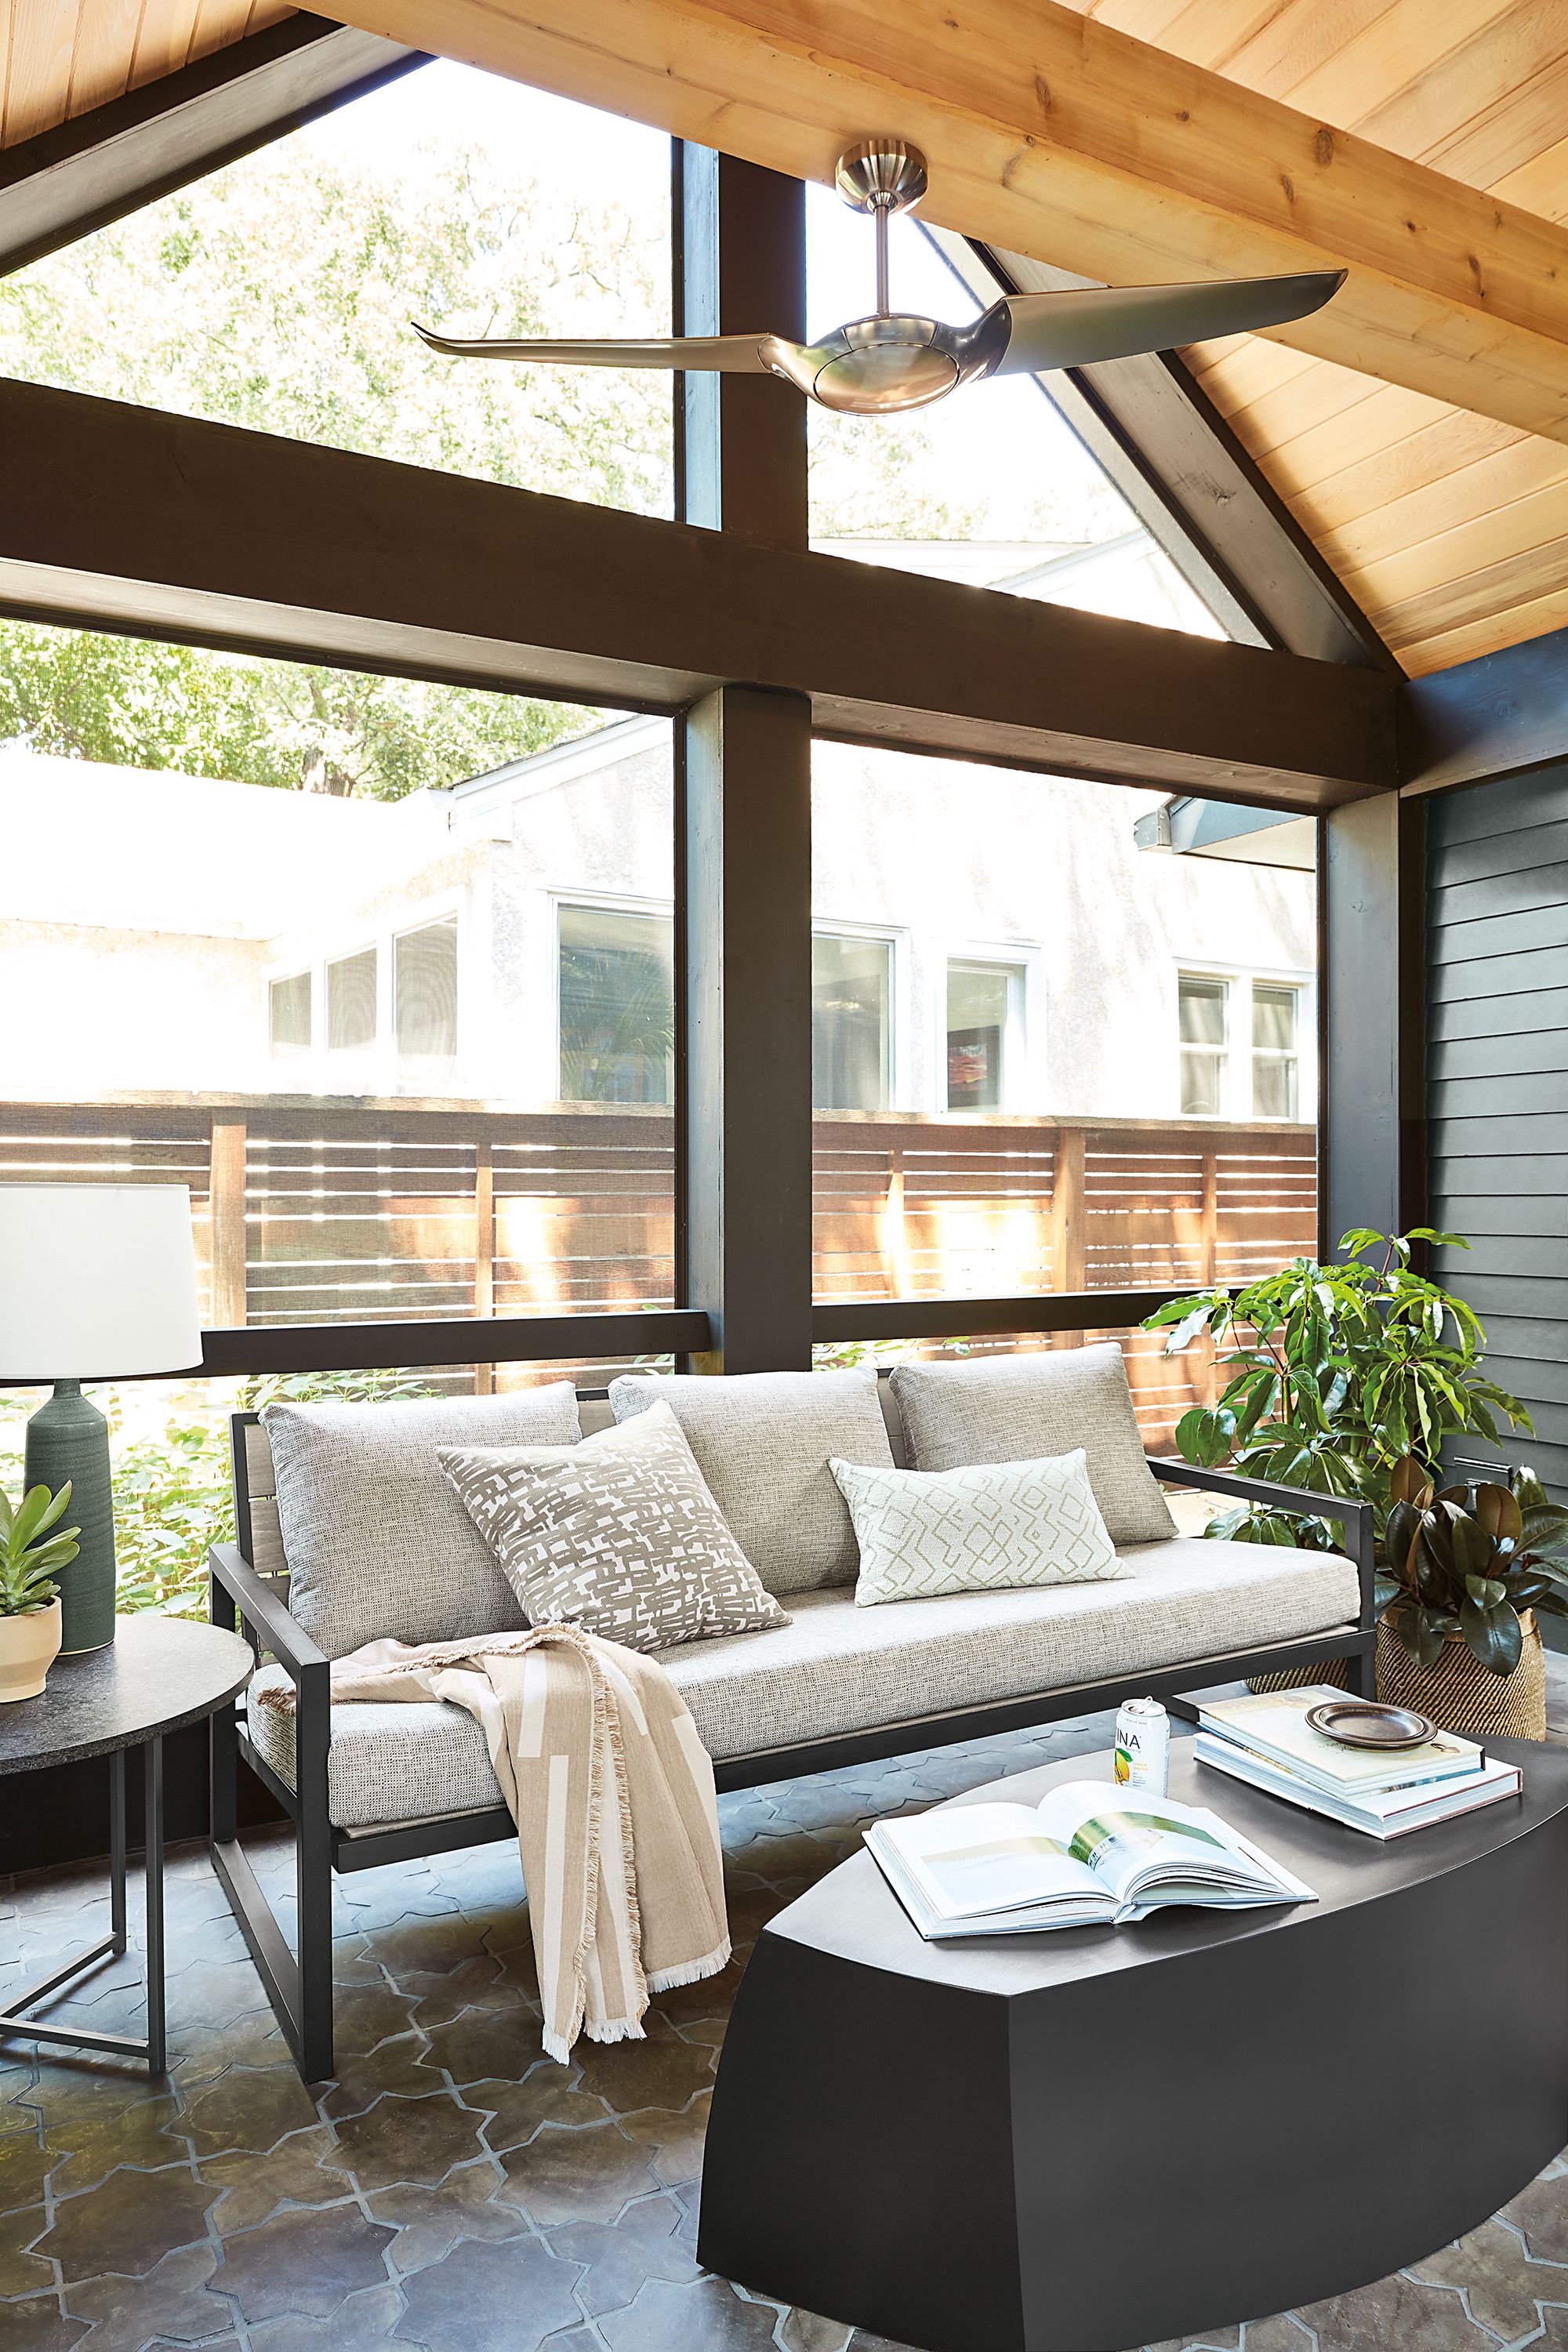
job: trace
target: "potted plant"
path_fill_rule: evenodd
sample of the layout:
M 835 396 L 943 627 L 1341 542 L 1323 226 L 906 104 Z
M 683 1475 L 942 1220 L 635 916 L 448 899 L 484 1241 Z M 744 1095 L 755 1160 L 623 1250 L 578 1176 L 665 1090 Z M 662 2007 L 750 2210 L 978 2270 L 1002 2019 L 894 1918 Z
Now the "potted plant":
M 68 1480 L 55 1496 L 42 1484 L 26 1493 L 19 1508 L 14 1511 L 8 1498 L 0 1491 L 0 1704 L 36 1696 L 44 1690 L 47 1671 L 60 1647 L 60 1603 L 52 1575 L 77 1557 L 79 1530 L 57 1526 L 69 1504 L 71 1490 Z
M 1396 1502 L 1412 1509 L 1425 1492 L 1427 1510 L 1462 1507 L 1436 1491 L 1436 1464 L 1446 1438 L 1470 1433 L 1500 1445 L 1500 1420 L 1533 1434 L 1528 1410 L 1484 1372 L 1485 1332 L 1467 1304 L 1413 1268 L 1414 1244 L 1468 1248 L 1463 1236 L 1420 1228 L 1394 1237 L 1359 1228 L 1342 1237 L 1343 1261 L 1323 1265 L 1304 1258 L 1235 1293 L 1222 1286 L 1170 1303 L 1148 1318 L 1145 1328 L 1167 1329 L 1166 1353 L 1180 1352 L 1205 1337 L 1222 1343 L 1223 1391 L 1215 1405 L 1190 1410 L 1176 1425 L 1177 1449 L 1194 1463 L 1373 1502 L 1381 1570 L 1394 1575 L 1387 1532 Z M 1437 1591 L 1454 1600 L 1451 1583 L 1443 1579 L 1420 1603 L 1421 1641 L 1405 1645 L 1417 1622 L 1404 1604 L 1380 1635 L 1379 1675 L 1424 1713 L 1450 1702 L 1436 1681 Z M 1339 1538 L 1331 1525 L 1251 1505 L 1217 1515 L 1205 1532 L 1217 1538 L 1332 1549 Z M 1550 1507 L 1530 1473 L 1521 1506 L 1521 1518 Z M 1481 1678 L 1517 1672 L 1525 1637 L 1510 1668 L 1474 1658 Z M 1489 1659 L 1502 1660 L 1508 1645 L 1495 1626 L 1488 1637 Z M 1454 1634 L 1465 1647 L 1473 1615 L 1458 1624 L 1460 1601 L 1453 1600 Z M 1315 1671 L 1268 1679 L 1270 1687 L 1322 1675 Z M 1392 1610 L 1398 1598 L 1391 1584 L 1381 1596 Z
M 1568 1508 L 1551 1505 L 1532 1470 L 1514 1468 L 1507 1484 L 1455 1485 L 1436 1492 L 1418 1461 L 1409 1457 L 1394 1469 L 1377 1587 L 1379 1607 L 1378 1683 L 1381 1696 L 1427 1714 L 1447 1727 L 1476 1735 L 1545 1736 L 1544 1662 L 1535 1611 L 1568 1617 Z

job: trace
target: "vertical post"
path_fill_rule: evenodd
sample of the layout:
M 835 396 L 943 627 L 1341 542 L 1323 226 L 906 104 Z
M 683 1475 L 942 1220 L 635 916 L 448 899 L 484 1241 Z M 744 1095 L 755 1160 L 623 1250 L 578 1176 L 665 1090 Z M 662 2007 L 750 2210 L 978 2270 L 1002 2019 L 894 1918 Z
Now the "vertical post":
M 215 1113 L 211 1121 L 209 1179 L 211 1324 L 216 1328 L 243 1328 L 247 1319 L 246 1205 L 247 1123 L 243 1113 Z
M 1200 1227 L 1200 1286 L 1212 1287 L 1217 1280 L 1219 1247 L 1218 1150 L 1212 1141 L 1202 1151 Z M 1197 1345 L 1197 1377 L 1194 1383 L 1198 1401 L 1212 1407 L 1217 1399 L 1215 1349 L 1212 1339 L 1205 1333 Z
M 477 1318 L 490 1318 L 495 1313 L 494 1270 L 495 1243 L 494 1171 L 492 1145 L 487 1135 L 476 1143 L 474 1215 L 475 1223 L 472 1314 Z M 492 1393 L 494 1387 L 494 1366 L 481 1362 L 474 1368 L 473 1389 L 475 1395 Z
M 1387 793 L 1331 811 L 1321 822 L 1319 868 L 1320 974 L 1320 1249 L 1331 1255 L 1345 1230 L 1357 1224 L 1394 1233 L 1423 1219 L 1425 1197 L 1424 997 L 1425 814 L 1423 803 Z
M 1053 1164 L 1050 1240 L 1052 1289 L 1058 1292 L 1071 1292 L 1084 1288 L 1083 1193 L 1085 1161 L 1085 1133 L 1081 1128 L 1058 1127 Z M 1060 1331 L 1051 1334 L 1052 1349 L 1079 1346 L 1082 1339 L 1078 1332 Z
M 901 1299 L 911 1295 L 907 1237 L 904 1158 L 900 1147 L 889 1146 L 887 1155 L 888 1172 L 881 1224 L 880 1251 L 889 1297 Z
M 690 1302 L 710 1315 L 714 1343 L 692 1369 L 732 1372 L 809 1367 L 812 1285 L 810 712 L 804 697 L 729 686 L 708 697 L 688 714 L 683 833 L 687 855 L 683 915 L 688 997 L 683 1114 L 686 1138 L 688 1275 Z
M 689 336 L 771 331 L 793 340 L 805 340 L 805 193 L 803 184 L 708 148 L 681 143 L 675 150 L 675 332 Z M 678 513 L 683 520 L 783 546 L 804 548 L 807 536 L 806 404 L 794 389 L 773 377 L 702 373 L 678 377 Z
M 124 1748 L 112 1749 L 110 1759 L 110 1811 L 111 1904 L 110 1929 L 114 1951 L 119 1955 L 126 1950 L 127 1930 L 126 1771 Z
M 727 686 L 688 712 L 677 757 L 677 930 L 685 959 L 678 1002 L 680 1044 L 679 1259 L 683 1300 L 710 1313 L 713 1341 L 692 1369 L 732 1372 L 809 1367 L 812 1283 L 810 703 L 801 695 Z M 702 147 L 676 149 L 676 327 L 680 333 L 805 332 L 805 193 L 801 184 Z M 805 404 L 773 378 L 706 375 L 681 378 L 678 398 L 678 511 L 683 521 L 795 549 L 807 542 Z

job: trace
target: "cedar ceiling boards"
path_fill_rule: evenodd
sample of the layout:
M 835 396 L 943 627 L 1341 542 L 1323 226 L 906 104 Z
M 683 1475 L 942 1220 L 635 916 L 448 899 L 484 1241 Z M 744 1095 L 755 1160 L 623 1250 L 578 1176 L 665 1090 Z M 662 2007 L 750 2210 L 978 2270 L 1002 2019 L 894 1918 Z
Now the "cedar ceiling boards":
M 1187 353 L 1205 389 L 1375 627 L 1413 675 L 1440 670 L 1568 624 L 1568 450 L 1559 444 L 1256 337 Z M 1568 218 L 1568 0 L 1070 0 L 1093 18 L 1559 224 Z
M 217 51 L 295 13 L 283 0 L 0 0 L 0 147 L 13 147 Z

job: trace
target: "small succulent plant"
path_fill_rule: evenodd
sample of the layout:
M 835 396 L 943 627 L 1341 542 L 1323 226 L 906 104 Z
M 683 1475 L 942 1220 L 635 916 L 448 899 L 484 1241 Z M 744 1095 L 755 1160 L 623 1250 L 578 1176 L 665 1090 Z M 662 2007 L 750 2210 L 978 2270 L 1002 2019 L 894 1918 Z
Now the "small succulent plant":
M 58 1595 L 53 1574 L 78 1558 L 79 1528 L 58 1527 L 70 1502 L 71 1487 L 68 1480 L 55 1496 L 42 1483 L 25 1494 L 21 1506 L 14 1509 L 8 1497 L 0 1490 L 0 1617 L 19 1616 L 47 1607 Z

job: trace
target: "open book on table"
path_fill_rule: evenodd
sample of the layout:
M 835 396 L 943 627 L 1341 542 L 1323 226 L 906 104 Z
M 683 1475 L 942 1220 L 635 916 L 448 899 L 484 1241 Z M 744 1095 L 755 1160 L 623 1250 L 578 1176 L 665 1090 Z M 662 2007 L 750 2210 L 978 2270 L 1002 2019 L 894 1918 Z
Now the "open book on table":
M 865 1842 L 921 1935 L 929 1939 L 1119 1923 L 1174 1905 L 1237 1907 L 1316 1900 L 1312 1891 L 1210 1811 L 1167 1798 L 1143 1797 L 1107 1781 L 1074 1781 L 1052 1788 L 1037 1804 L 1003 1801 L 939 1809 L 872 1825 Z

